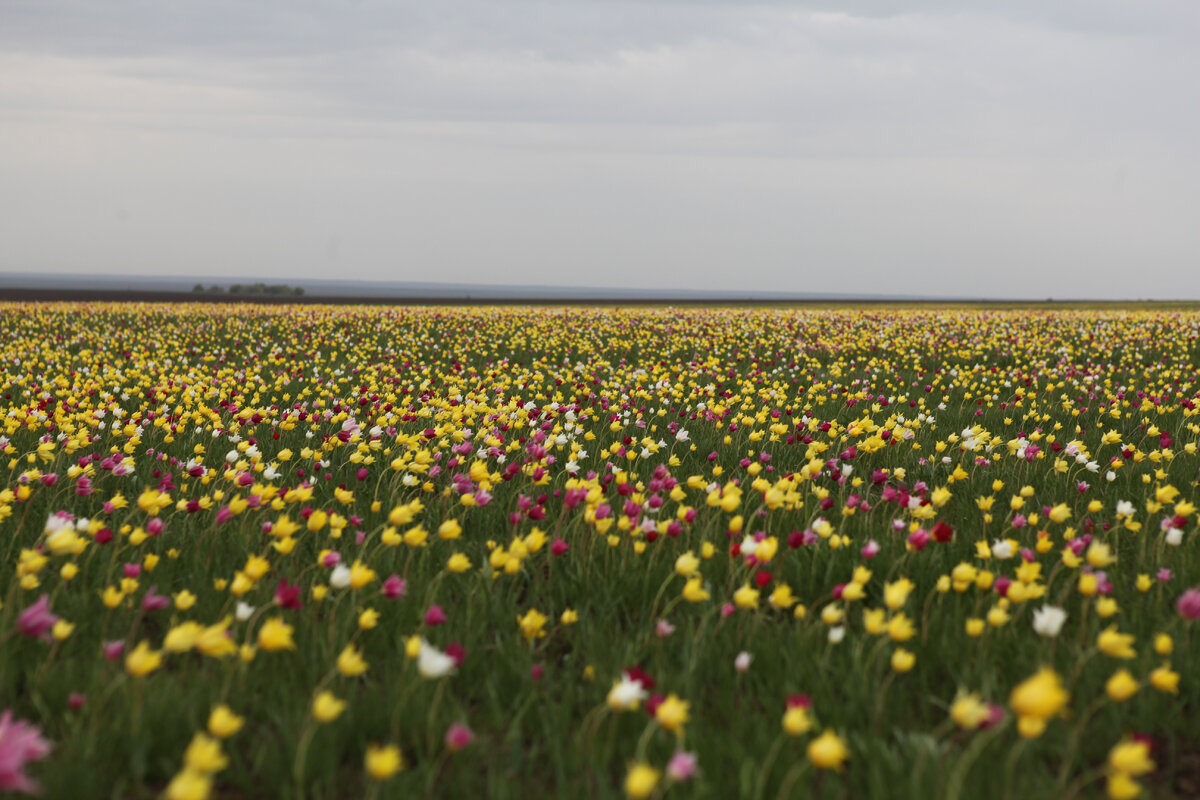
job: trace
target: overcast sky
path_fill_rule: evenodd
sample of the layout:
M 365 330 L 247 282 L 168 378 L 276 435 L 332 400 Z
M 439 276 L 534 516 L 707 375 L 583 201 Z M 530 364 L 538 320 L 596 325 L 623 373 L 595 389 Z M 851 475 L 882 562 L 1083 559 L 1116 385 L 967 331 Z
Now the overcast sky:
M 1200 5 L 1192 0 L 1047 0 L 787 3 L 456 0 L 321 2 L 314 0 L 0 0 L 0 271 L 375 279 L 1020 297 L 1200 297 Z

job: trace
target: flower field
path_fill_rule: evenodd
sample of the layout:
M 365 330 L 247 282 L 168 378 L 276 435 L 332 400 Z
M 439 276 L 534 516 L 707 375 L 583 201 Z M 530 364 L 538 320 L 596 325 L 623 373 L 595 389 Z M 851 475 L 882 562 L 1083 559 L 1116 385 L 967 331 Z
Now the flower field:
M 1196 797 L 1200 792 L 1199 556 L 1197 552 L 1200 314 L 1149 310 L 428 308 L 204 305 L 0 304 L 0 542 L 7 559 L 0 576 L 0 788 L 66 798 L 647 797 Z

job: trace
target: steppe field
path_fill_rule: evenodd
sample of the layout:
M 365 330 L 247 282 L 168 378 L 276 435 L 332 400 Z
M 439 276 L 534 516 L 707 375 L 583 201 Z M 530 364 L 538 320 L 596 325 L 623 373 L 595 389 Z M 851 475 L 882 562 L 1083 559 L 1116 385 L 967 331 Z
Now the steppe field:
M 0 303 L 0 711 L 0 788 L 58 798 L 661 798 L 1183 798 L 1200 796 L 1200 582 L 1196 503 L 1200 501 L 1200 313 L 1185 308 L 943 307 L 622 308 Z

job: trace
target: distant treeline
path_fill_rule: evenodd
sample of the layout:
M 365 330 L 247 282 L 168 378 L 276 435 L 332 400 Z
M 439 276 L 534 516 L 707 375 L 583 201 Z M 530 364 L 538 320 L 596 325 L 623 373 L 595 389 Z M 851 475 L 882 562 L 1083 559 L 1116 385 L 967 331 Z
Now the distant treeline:
M 290 296 L 298 297 L 305 295 L 305 290 L 301 287 L 295 287 L 285 284 L 267 284 L 259 282 L 251 284 L 232 284 L 227 288 L 219 285 L 213 284 L 206 287 L 200 283 L 195 284 L 192 290 L 195 293 L 245 295 Z

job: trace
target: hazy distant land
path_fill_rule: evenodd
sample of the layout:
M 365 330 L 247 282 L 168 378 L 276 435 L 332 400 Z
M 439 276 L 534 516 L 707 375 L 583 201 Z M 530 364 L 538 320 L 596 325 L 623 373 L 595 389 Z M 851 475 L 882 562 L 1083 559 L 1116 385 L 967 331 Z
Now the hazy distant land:
M 1083 298 L 1015 298 L 949 297 L 904 294 L 744 291 L 586 286 L 513 285 L 418 281 L 372 281 L 293 278 L 286 281 L 262 277 L 222 278 L 192 276 L 165 276 L 107 275 L 0 272 L 0 301 L 53 301 L 57 300 L 201 302 L 330 303 L 587 303 L 781 304 L 868 303 L 980 303 L 1001 305 L 1051 302 L 1112 306 L 1148 303 L 1191 307 L 1197 301 L 1179 299 L 1167 301 L 1136 299 L 1125 301 L 1094 301 Z M 278 285 L 282 283 L 305 290 L 302 296 L 227 293 L 232 284 L 258 284 Z M 224 292 L 194 291 L 197 285 L 223 287 Z

